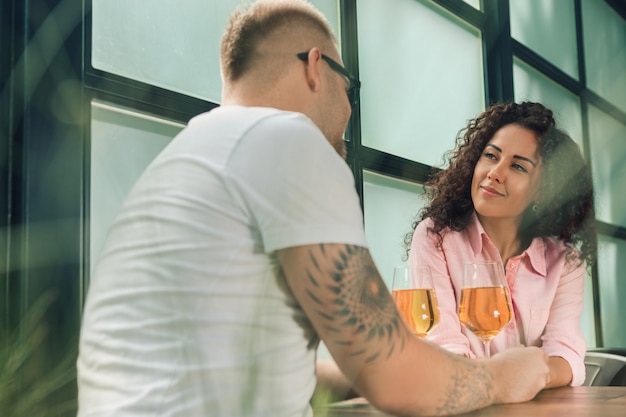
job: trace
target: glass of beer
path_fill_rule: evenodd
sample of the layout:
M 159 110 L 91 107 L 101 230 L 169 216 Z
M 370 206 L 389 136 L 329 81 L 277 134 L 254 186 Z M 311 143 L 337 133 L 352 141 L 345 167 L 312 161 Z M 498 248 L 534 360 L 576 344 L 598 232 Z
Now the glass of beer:
M 393 276 L 392 289 L 392 297 L 406 325 L 420 337 L 424 337 L 433 329 L 438 325 L 440 318 L 439 308 L 431 276 L 430 268 L 426 267 L 419 267 L 410 269 L 406 266 L 395 267 Z
M 458 311 L 460 322 L 468 329 L 482 339 L 485 349 L 485 356 L 490 358 L 490 341 L 512 320 L 513 312 L 509 291 L 504 276 L 504 270 L 500 262 L 484 262 L 480 263 L 469 263 L 464 265 L 464 279 Z

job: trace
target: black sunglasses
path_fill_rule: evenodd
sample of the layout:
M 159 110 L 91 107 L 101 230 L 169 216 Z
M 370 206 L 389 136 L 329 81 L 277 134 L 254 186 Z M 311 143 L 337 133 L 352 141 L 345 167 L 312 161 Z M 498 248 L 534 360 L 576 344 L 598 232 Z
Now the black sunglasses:
M 348 72 L 345 68 L 335 61 L 326 55 L 322 54 L 321 56 L 324 61 L 326 61 L 330 68 L 348 79 L 349 85 L 346 91 L 349 99 L 350 104 L 353 108 L 357 104 L 358 100 L 358 90 L 360 89 L 361 83 L 357 78 Z M 308 61 L 308 51 L 306 52 L 302 52 L 297 54 L 298 59 L 304 61 Z

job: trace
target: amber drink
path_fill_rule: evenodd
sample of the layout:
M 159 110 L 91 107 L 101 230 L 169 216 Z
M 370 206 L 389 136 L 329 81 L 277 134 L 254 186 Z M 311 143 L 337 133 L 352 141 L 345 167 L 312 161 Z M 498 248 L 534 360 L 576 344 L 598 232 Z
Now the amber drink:
M 408 327 L 412 329 L 418 336 L 425 337 L 432 329 L 436 327 L 440 319 L 438 302 L 433 288 L 419 288 L 417 289 L 408 289 L 392 290 L 392 296 L 400 313 Z
M 429 267 L 419 266 L 410 268 L 406 266 L 395 267 L 392 285 L 392 297 L 397 307 L 399 312 L 407 326 L 419 337 L 424 337 L 438 325 L 440 318 L 439 307 L 436 296 Z
M 462 324 L 475 334 L 483 339 L 491 340 L 508 324 L 512 317 L 510 298 L 506 287 L 480 287 L 476 288 L 463 288 L 462 291 L 458 315 Z
M 458 316 L 461 323 L 469 330 L 482 339 L 485 350 L 485 356 L 490 357 L 490 342 L 509 322 L 512 318 L 512 304 L 504 274 L 502 263 L 495 261 L 484 261 L 486 262 L 469 263 L 465 264 L 463 282 L 458 310 Z

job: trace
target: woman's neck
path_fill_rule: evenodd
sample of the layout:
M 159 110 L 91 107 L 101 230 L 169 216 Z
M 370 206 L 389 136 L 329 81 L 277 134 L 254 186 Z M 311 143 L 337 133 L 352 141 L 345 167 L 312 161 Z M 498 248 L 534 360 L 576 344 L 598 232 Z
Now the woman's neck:
M 515 219 L 506 219 L 486 218 L 478 215 L 478 218 L 483 228 L 498 251 L 505 267 L 509 259 L 520 254 L 525 249 L 518 233 L 519 229 L 519 221 Z

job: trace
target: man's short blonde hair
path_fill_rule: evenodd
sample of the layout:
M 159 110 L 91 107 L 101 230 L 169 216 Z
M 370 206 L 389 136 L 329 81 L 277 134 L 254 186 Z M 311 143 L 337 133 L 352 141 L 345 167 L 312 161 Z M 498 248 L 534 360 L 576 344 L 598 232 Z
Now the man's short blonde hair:
M 261 43 L 279 30 L 288 27 L 303 29 L 316 32 L 321 37 L 325 38 L 329 43 L 336 44 L 336 38 L 326 18 L 313 5 L 303 0 L 259 0 L 250 6 L 238 8 L 231 16 L 222 38 L 221 45 L 221 59 L 222 75 L 225 81 L 236 81 L 251 69 L 256 59 L 260 57 L 260 47 Z

